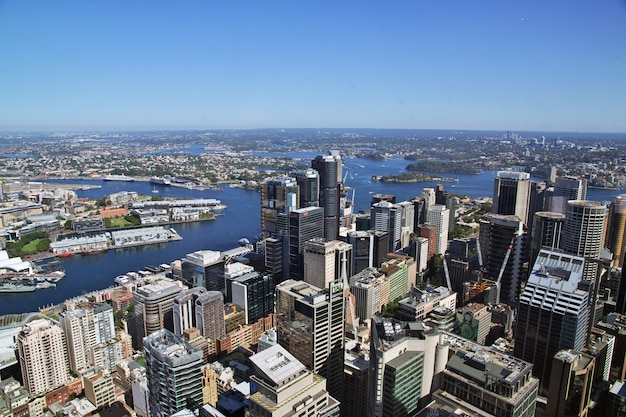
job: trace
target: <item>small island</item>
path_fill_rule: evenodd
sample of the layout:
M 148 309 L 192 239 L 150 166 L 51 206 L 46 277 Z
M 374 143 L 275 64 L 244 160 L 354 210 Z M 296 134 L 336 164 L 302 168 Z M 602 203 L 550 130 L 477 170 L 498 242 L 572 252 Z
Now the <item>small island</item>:
M 412 172 L 442 172 L 467 175 L 475 175 L 480 174 L 480 170 L 472 165 L 472 164 L 456 162 L 457 161 L 448 162 L 429 160 L 421 160 L 407 165 L 405 169 Z

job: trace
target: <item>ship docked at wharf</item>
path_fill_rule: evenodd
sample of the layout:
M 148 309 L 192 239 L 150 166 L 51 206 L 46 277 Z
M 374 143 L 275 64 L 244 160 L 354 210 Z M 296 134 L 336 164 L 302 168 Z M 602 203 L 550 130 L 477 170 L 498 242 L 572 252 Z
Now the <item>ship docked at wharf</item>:
M 6 251 L 0 251 L 0 293 L 11 293 L 32 292 L 38 289 L 43 289 L 55 287 L 57 282 L 65 277 L 65 271 L 58 269 L 59 263 L 52 263 L 45 265 L 49 268 L 45 270 L 41 267 L 17 257 L 10 258 Z M 52 268 L 58 268 L 53 270 Z

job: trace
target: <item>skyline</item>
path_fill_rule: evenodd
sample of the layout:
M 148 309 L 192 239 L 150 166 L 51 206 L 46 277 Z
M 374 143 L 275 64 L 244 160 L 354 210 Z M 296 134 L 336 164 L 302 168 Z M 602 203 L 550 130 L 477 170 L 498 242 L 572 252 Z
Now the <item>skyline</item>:
M 622 44 L 626 36 L 626 3 L 618 0 L 605 1 L 601 6 L 588 1 L 506 4 L 485 1 L 399 2 L 388 4 L 347 2 L 324 6 L 286 2 L 226 4 L 194 1 L 184 3 L 150 2 L 93 4 L 77 2 L 22 2 L 11 0 L 0 2 L 0 55 L 5 63 L 0 69 L 0 130 L 175 130 L 285 128 L 347 128 L 626 132 L 626 55 Z

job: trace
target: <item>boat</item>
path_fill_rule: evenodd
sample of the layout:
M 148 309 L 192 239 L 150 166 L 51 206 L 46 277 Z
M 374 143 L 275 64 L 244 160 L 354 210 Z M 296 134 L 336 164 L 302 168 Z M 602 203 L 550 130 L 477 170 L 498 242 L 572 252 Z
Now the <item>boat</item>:
M 60 258 L 67 258 L 71 257 L 72 254 L 69 252 L 62 252 L 64 253 L 59 253 L 58 256 Z
M 103 176 L 103 181 L 124 181 L 129 182 L 134 181 L 136 180 L 132 177 L 123 174 L 119 175 L 108 175 L 104 177 Z
M 38 287 L 34 285 L 26 285 L 18 283 L 10 282 L 5 282 L 0 284 L 0 293 L 15 293 L 34 292 Z
M 88 255 L 99 254 L 107 252 L 107 249 L 98 249 L 96 250 L 91 250 L 83 251 L 82 254 L 84 255 Z
M 168 178 L 156 176 L 154 176 L 150 178 L 150 183 L 160 185 L 171 185 L 171 180 Z
M 152 191 L 152 193 L 159 193 L 159 192 L 156 188 L 155 186 Z

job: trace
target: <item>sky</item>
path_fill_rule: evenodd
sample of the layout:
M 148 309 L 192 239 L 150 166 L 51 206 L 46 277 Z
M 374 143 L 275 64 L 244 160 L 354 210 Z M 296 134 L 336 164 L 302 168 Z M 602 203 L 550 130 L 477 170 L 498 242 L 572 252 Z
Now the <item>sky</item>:
M 138 1 L 0 0 L 0 130 L 115 130 L 255 128 L 393 128 L 599 132 L 626 132 L 626 0 L 474 0 L 314 1 Z

